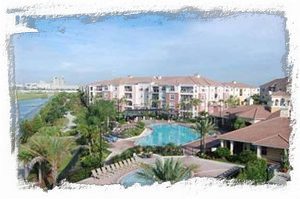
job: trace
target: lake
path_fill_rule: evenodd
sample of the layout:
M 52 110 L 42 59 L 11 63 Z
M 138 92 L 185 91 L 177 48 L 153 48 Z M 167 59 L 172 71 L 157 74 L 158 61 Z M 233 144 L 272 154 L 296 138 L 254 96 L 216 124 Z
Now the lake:
M 40 110 L 43 106 L 50 98 L 35 98 L 33 99 L 19 100 L 18 103 L 19 121 L 23 120 L 24 119 L 30 119 L 34 117 Z

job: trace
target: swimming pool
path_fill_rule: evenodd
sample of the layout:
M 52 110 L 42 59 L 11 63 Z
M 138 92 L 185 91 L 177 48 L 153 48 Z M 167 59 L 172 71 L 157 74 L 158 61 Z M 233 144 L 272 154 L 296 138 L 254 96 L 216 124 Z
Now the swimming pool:
M 199 138 L 199 134 L 192 129 L 181 125 L 175 124 L 156 124 L 149 127 L 151 127 L 153 131 L 148 135 L 139 139 L 135 142 L 136 145 L 147 146 L 163 146 L 172 143 L 176 145 L 180 145 L 185 144 L 198 139 Z
M 120 183 L 121 184 L 125 187 L 126 187 L 126 188 L 131 186 L 137 183 L 141 185 L 141 186 L 146 185 L 150 185 L 154 183 L 154 181 L 145 179 L 141 177 L 137 174 L 139 171 L 143 171 L 142 170 L 139 170 L 132 172 L 121 178 Z

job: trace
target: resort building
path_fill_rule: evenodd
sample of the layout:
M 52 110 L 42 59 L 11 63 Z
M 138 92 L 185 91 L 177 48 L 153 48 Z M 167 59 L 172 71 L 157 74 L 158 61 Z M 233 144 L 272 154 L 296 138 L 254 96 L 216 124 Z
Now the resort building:
M 284 155 L 287 154 L 289 146 L 289 139 L 291 130 L 290 123 L 288 112 L 280 110 L 273 113 L 265 120 L 251 125 L 219 136 L 221 147 L 229 147 L 231 154 L 237 154 L 245 150 L 251 150 L 256 152 L 258 158 L 264 158 L 270 162 L 278 162 L 282 161 Z
M 289 117 L 290 117 L 291 106 L 290 99 L 290 88 L 286 77 L 281 79 L 277 79 L 267 83 L 260 87 L 261 89 L 261 99 L 265 100 L 266 105 L 261 105 L 241 106 L 239 107 L 226 109 L 217 113 L 212 114 L 221 127 L 228 126 L 232 128 L 233 121 L 237 118 L 240 118 L 246 121 L 246 127 L 229 132 L 218 137 L 222 147 L 229 147 L 231 154 L 237 154 L 245 150 L 251 150 L 256 151 L 257 157 L 264 158 L 270 162 L 282 162 L 283 156 L 287 154 L 289 146 L 289 139 L 291 130 Z
M 272 94 L 278 92 L 290 93 L 290 85 L 288 79 L 288 77 L 284 77 L 284 78 L 275 79 L 260 86 L 260 100 L 266 104 L 269 100 L 270 102 L 271 96 Z
M 221 101 L 225 101 L 231 96 L 238 97 L 243 105 L 253 94 L 259 94 L 259 88 L 240 83 L 234 81 L 230 83 L 223 83 L 208 79 L 197 74 L 193 76 L 171 76 L 135 77 L 131 76 L 95 82 L 86 86 L 86 93 L 88 97 L 88 103 L 92 103 L 97 99 L 117 100 L 122 110 L 152 108 L 178 111 L 179 116 L 188 113 L 192 116 L 197 116 L 200 111 L 214 112 L 215 107 L 219 105 Z
M 268 107 L 261 105 L 249 105 L 245 106 L 241 106 L 230 108 L 225 109 L 220 111 L 221 110 L 218 110 L 210 114 L 213 118 L 215 122 L 219 127 L 227 129 L 231 129 L 233 128 L 233 124 L 236 119 L 239 118 L 244 120 L 247 126 L 267 119 L 271 114 L 271 112 Z

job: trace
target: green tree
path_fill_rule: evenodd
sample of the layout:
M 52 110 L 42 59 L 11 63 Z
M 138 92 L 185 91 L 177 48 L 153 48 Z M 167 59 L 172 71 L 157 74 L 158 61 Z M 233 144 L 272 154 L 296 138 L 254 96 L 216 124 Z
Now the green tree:
M 153 166 L 151 165 L 146 164 L 142 165 L 142 171 L 138 172 L 138 175 L 147 180 L 149 180 L 156 181 L 160 183 L 170 181 L 172 184 L 177 182 L 188 178 L 191 177 L 192 173 L 197 167 L 193 165 L 186 167 L 179 160 L 175 161 L 172 159 L 167 159 L 163 161 L 158 159 Z
M 267 181 L 268 174 L 267 171 L 267 162 L 263 159 L 257 159 L 248 162 L 242 172 L 239 174 L 238 179 L 244 181 L 248 180 L 252 181 L 256 184 L 259 183 L 263 183 Z
M 196 112 L 198 112 L 197 108 L 201 103 L 202 101 L 200 99 L 194 98 L 192 99 L 191 100 L 191 104 L 196 110 Z
M 260 95 L 259 94 L 255 94 L 250 97 L 253 99 L 253 104 L 257 104 L 255 105 L 261 104 Z
M 200 152 L 201 150 L 204 154 L 206 151 L 206 139 L 207 135 L 208 135 L 212 134 L 214 129 L 215 129 L 215 125 L 214 124 L 208 116 L 208 114 L 206 113 L 202 113 L 201 117 L 200 115 L 200 120 L 197 122 L 193 128 L 199 133 L 201 138 L 200 141 Z
M 57 183 L 59 172 L 63 170 L 63 169 L 71 158 L 72 157 L 71 153 L 75 146 L 74 139 L 71 138 L 50 136 L 43 136 L 35 135 L 30 138 L 28 143 L 24 145 L 21 145 L 21 150 L 19 158 L 22 160 L 30 161 L 31 169 L 37 162 L 41 165 L 39 166 L 41 169 L 42 164 L 40 163 L 49 164 L 51 168 L 51 174 L 53 181 L 52 186 L 55 187 Z
M 239 105 L 240 103 L 240 102 L 239 98 L 235 97 L 231 95 L 225 102 L 226 105 L 230 107 L 235 107 Z
M 21 134 L 20 138 L 20 142 L 22 143 L 26 143 L 29 137 L 31 137 L 34 133 L 34 132 L 31 121 L 27 120 L 25 120 L 21 122 L 20 127 L 20 134 Z
M 246 121 L 245 120 L 240 118 L 236 118 L 233 124 L 234 128 L 234 129 L 238 129 L 243 128 L 246 126 Z

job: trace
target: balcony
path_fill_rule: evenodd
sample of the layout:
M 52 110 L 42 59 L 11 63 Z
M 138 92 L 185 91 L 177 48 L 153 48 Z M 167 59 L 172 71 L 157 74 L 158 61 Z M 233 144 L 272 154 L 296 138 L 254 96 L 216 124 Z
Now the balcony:
M 126 92 L 132 92 L 132 86 L 126 86 L 124 87 L 125 91 Z
M 159 91 L 159 87 L 152 87 L 152 91 L 155 93 L 158 93 Z
M 125 98 L 128 99 L 132 99 L 132 94 L 125 94 Z
M 181 87 L 181 88 L 180 92 L 183 93 L 193 93 L 193 89 L 194 91 L 193 87 Z

